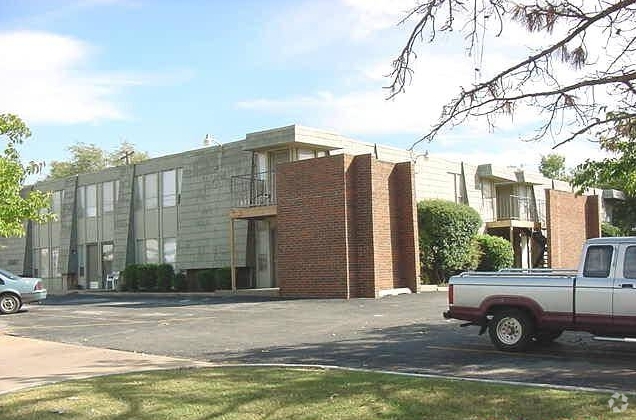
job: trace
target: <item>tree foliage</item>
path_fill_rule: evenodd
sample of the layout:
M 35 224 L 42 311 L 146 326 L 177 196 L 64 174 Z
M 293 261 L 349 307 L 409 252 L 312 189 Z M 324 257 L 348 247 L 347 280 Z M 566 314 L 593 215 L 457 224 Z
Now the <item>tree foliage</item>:
M 84 173 L 91 173 L 99 171 L 109 167 L 123 165 L 121 164 L 136 163 L 148 159 L 148 153 L 137 151 L 132 144 L 124 141 L 120 145 L 115 151 L 109 153 L 96 145 L 92 144 L 78 143 L 69 147 L 68 150 L 71 155 L 70 161 L 53 161 L 50 165 L 51 168 L 49 176 L 50 179 L 57 179 L 79 174 Z
M 482 222 L 480 217 L 476 210 L 466 205 L 442 200 L 425 200 L 418 203 L 417 207 L 418 213 L 419 239 L 422 267 L 431 279 L 436 282 L 443 282 L 458 271 L 476 268 L 478 263 L 478 253 L 473 240 Z
M 415 24 L 405 45 L 393 63 L 389 97 L 393 97 L 406 89 L 413 76 L 413 63 L 417 57 L 416 48 L 420 40 L 435 41 L 440 33 L 448 33 L 458 29 L 465 35 L 469 53 L 477 57 L 484 55 L 486 34 L 505 37 L 509 24 L 521 24 L 528 32 L 541 34 L 546 40 L 544 46 L 530 52 L 520 48 L 517 62 L 499 69 L 470 86 L 461 87 L 458 94 L 443 107 L 439 121 L 417 141 L 430 141 L 443 129 L 457 125 L 471 118 L 485 118 L 490 126 L 494 128 L 495 116 L 502 114 L 512 114 L 519 109 L 534 109 L 544 117 L 531 139 L 537 139 L 551 136 L 558 145 L 589 133 L 608 135 L 618 126 L 636 116 L 636 0 L 612 0 L 596 2 L 562 0 L 557 2 L 528 0 L 519 2 L 508 0 L 477 0 L 470 2 L 459 0 L 424 0 L 414 7 L 400 23 L 405 24 L 414 20 Z
M 22 191 L 26 177 L 40 170 L 41 165 L 34 163 L 24 165 L 21 161 L 17 147 L 32 134 L 27 126 L 18 116 L 11 114 L 0 114 L 0 137 L 6 141 L 4 152 L 0 158 L 0 236 L 6 237 L 13 236 L 21 236 L 25 235 L 24 223 L 29 220 L 42 223 L 55 217 L 47 211 L 50 205 L 48 194 L 40 191 L 33 190 L 23 195 Z
M 546 155 L 542 155 L 541 160 L 539 166 L 539 171 L 547 178 L 565 181 L 569 180 L 565 165 L 565 158 L 563 155 L 555 154 L 550 154 Z
M 636 196 L 636 117 L 621 119 L 615 123 L 612 135 L 601 137 L 599 144 L 601 149 L 609 153 L 610 157 L 600 160 L 589 159 L 575 168 L 573 180 L 573 184 L 581 190 L 592 187 L 599 187 L 619 189 L 631 196 Z

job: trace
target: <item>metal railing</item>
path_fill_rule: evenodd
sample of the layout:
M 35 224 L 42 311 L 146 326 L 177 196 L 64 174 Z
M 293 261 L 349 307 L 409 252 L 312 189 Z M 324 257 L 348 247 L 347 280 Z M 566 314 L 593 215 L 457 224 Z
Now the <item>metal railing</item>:
M 276 205 L 276 185 L 275 172 L 269 171 L 267 172 L 262 172 L 251 175 L 248 174 L 244 175 L 233 176 L 231 180 L 231 190 L 232 206 L 236 208 L 241 208 Z
M 531 198 L 511 195 L 502 197 L 483 199 L 480 213 L 485 221 L 515 220 L 526 221 L 539 222 L 544 226 L 546 222 L 545 209 L 545 200 L 536 200 L 536 205 Z

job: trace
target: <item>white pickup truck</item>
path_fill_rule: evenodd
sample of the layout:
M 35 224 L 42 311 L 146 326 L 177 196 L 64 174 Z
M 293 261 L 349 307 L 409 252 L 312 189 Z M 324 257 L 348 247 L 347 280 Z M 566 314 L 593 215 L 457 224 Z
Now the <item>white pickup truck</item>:
M 463 273 L 450 279 L 448 292 L 449 310 L 443 313 L 443 317 L 468 321 L 465 325 L 481 325 L 480 335 L 488 330 L 492 342 L 498 349 L 506 351 L 523 351 L 533 342 L 549 342 L 559 337 L 564 330 L 585 331 L 596 335 L 595 339 L 615 341 L 636 342 L 636 237 L 609 237 L 588 240 L 583 249 L 579 270 L 529 270 L 513 269 L 496 272 L 477 272 Z

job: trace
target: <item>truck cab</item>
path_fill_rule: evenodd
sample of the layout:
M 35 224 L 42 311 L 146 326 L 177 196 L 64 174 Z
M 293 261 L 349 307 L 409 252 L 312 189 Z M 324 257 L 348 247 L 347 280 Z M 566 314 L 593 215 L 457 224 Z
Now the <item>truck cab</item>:
M 588 240 L 584 249 L 575 284 L 575 305 L 574 322 L 592 333 L 601 334 L 606 334 L 611 332 L 636 334 L 636 237 L 627 237 L 617 238 L 609 237 Z

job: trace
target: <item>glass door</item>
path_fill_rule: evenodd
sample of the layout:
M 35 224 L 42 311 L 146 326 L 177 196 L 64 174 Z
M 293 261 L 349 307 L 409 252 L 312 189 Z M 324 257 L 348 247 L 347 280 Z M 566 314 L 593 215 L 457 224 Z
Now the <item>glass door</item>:
M 91 289 L 96 289 L 100 287 L 99 264 L 99 252 L 97 244 L 86 244 L 86 256 L 87 276 L 86 276 L 88 287 Z
M 103 243 L 102 246 L 102 288 L 106 288 L 106 280 L 107 276 L 111 274 L 113 270 L 114 250 L 113 243 Z

